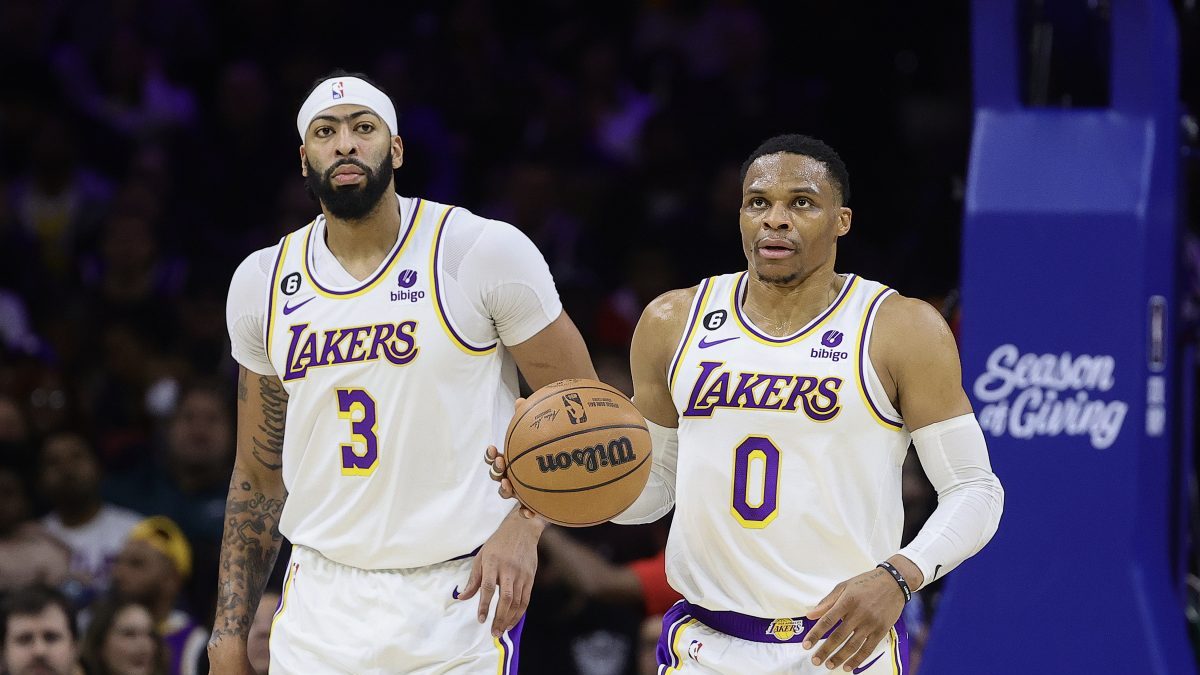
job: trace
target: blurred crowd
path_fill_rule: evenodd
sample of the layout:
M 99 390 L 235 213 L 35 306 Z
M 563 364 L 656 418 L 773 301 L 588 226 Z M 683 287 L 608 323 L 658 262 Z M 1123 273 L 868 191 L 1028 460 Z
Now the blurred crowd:
M 302 0 L 6 0 L 0 3 L 0 58 L 7 76 L 0 90 L 0 593 L 6 667 L 15 673 L 20 655 L 53 661 L 56 646 L 79 655 L 87 673 L 188 673 L 203 667 L 203 647 L 213 609 L 224 500 L 234 449 L 234 375 L 224 323 L 225 296 L 232 271 L 244 256 L 308 222 L 319 211 L 300 180 L 294 118 L 312 80 L 336 67 L 365 72 L 393 96 L 406 149 L 397 189 L 511 222 L 536 241 L 552 268 L 566 307 L 586 337 L 602 378 L 629 392 L 628 343 L 642 307 L 657 294 L 744 265 L 736 227 L 739 164 L 760 140 L 789 130 L 819 136 L 843 153 L 854 187 L 855 229 L 839 248 L 839 266 L 953 309 L 962 189 L 970 124 L 967 10 L 963 3 L 874 3 L 870 13 L 838 3 L 757 3 L 734 0 L 643 0 L 577 5 L 566 0 L 418 2 L 353 7 Z M 655 617 L 675 599 L 661 572 L 666 524 L 549 532 L 521 652 L 524 671 L 599 675 L 642 672 L 657 635 Z M 908 536 L 932 506 L 930 489 L 911 471 Z M 255 629 L 262 645 L 278 595 L 267 595 Z M 923 631 L 927 607 L 914 603 L 909 625 Z M 11 648 L 30 629 L 26 651 Z

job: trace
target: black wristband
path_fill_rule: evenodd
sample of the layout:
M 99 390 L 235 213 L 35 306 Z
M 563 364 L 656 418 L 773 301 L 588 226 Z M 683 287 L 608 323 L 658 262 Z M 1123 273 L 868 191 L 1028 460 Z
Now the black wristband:
M 895 566 L 885 560 L 884 562 L 878 564 L 876 568 L 881 568 L 888 572 L 894 579 L 899 586 L 904 596 L 905 605 L 911 600 L 911 591 L 908 584 L 901 573 Z

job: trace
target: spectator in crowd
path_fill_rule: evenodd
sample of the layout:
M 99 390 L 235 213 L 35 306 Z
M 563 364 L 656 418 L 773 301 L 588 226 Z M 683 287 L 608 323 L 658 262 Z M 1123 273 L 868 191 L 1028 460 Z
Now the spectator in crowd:
M 32 483 L 17 470 L 9 466 L 0 465 L 0 592 L 36 583 L 57 586 L 67 579 L 71 552 L 67 545 L 50 535 L 42 525 L 32 519 L 32 505 L 26 486 Z
M 110 598 L 101 601 L 93 608 L 88 626 L 82 641 L 80 659 L 89 675 L 168 675 L 166 647 L 156 628 L 152 614 L 145 605 L 129 599 Z
M 42 495 L 52 508 L 41 520 L 48 532 L 67 544 L 71 551 L 70 575 L 74 588 L 79 593 L 73 598 L 80 607 L 108 589 L 112 565 L 134 525 L 143 517 L 132 511 L 103 501 L 100 494 L 101 468 L 94 449 L 84 436 L 75 432 L 63 431 L 52 434 L 43 441 L 38 481 Z
M 39 290 L 44 295 L 50 285 L 59 292 L 73 279 L 75 257 L 81 244 L 97 230 L 99 218 L 114 194 L 111 183 L 95 170 L 80 163 L 77 124 L 60 110 L 40 117 L 31 148 L 28 172 L 11 186 L 11 206 L 17 218 L 19 236 L 25 241 L 30 257 L 28 270 L 37 272 Z
M 135 525 L 113 568 L 113 586 L 118 597 L 139 602 L 149 609 L 159 632 L 166 642 L 170 675 L 196 675 L 208 639 L 208 630 L 200 625 L 191 615 L 178 606 L 183 585 L 192 572 L 191 546 L 177 524 L 164 516 L 152 516 Z
M 0 659 L 1 671 L 7 675 L 84 675 L 77 661 L 77 633 L 74 611 L 66 597 L 54 589 L 39 584 L 16 589 L 0 603 Z
M 165 515 L 178 524 L 192 547 L 196 573 L 184 590 L 192 608 L 207 613 L 214 604 L 220 541 L 223 530 L 225 501 L 232 467 L 233 451 L 232 417 L 224 390 L 213 383 L 205 381 L 188 384 L 180 394 L 177 407 L 168 425 L 165 441 L 152 460 L 124 474 L 112 484 L 112 500 L 141 513 Z
M 219 540 L 222 532 L 224 503 L 232 464 L 233 442 L 231 413 L 223 391 L 210 381 L 188 384 L 180 394 L 177 406 L 168 426 L 165 443 L 153 462 L 121 477 L 113 488 L 117 501 L 139 512 L 165 515 L 177 522 L 191 541 Z

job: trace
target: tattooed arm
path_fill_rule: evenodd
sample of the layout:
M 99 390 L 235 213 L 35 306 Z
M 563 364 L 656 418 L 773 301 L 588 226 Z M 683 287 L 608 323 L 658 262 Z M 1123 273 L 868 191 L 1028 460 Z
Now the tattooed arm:
M 281 470 L 287 396 L 278 377 L 261 375 L 240 367 L 238 390 L 237 451 L 226 507 L 224 534 L 221 548 L 218 595 L 214 626 L 208 649 L 212 673 L 253 674 L 246 656 L 246 639 L 257 607 L 278 555 L 281 539 L 278 522 L 286 497 Z

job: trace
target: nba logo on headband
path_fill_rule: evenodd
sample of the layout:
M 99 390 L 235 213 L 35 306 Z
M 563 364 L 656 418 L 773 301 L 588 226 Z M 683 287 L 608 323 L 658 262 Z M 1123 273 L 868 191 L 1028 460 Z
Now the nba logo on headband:
M 365 80 L 351 76 L 338 76 L 325 80 L 312 89 L 297 115 L 297 130 L 302 142 L 305 137 L 306 130 L 316 116 L 323 111 L 338 105 L 358 105 L 367 108 L 377 115 L 387 126 L 390 135 L 396 135 L 398 127 L 394 105 L 387 95 Z

